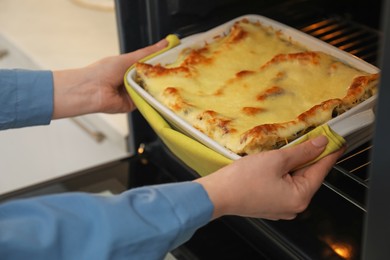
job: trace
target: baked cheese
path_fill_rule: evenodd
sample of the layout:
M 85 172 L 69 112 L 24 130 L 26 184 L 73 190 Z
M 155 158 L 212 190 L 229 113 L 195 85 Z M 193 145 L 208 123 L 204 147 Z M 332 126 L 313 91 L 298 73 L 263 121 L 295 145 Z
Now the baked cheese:
M 278 148 L 292 141 L 318 125 L 322 124 L 375 94 L 379 75 L 366 73 L 341 62 L 328 54 L 312 51 L 286 37 L 281 33 L 259 23 L 253 23 L 245 19 L 235 23 L 227 36 L 219 37 L 201 47 L 185 49 L 174 63 L 152 65 L 145 63 L 136 63 L 137 80 L 150 94 L 193 126 L 233 152 L 242 155 Z

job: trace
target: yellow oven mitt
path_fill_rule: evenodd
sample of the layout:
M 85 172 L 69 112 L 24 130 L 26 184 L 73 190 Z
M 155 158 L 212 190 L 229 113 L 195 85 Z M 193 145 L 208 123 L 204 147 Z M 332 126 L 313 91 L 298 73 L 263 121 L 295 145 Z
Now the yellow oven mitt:
M 157 111 L 153 108 L 131 88 L 127 88 L 128 91 L 133 101 L 140 112 L 148 122 L 156 133 L 172 152 L 189 167 L 193 169 L 202 176 L 204 176 L 215 171 L 220 168 L 232 162 L 232 160 L 225 157 L 209 148 L 197 141 L 173 129 Z
M 320 156 L 319 156 L 315 159 L 299 167 L 300 168 L 304 167 L 313 163 L 334 152 L 338 150 L 346 143 L 345 139 L 330 128 L 329 125 L 325 124 L 317 127 L 303 136 L 299 138 L 295 141 L 281 148 L 285 148 L 293 146 L 304 142 L 308 140 L 312 139 L 321 135 L 323 135 L 327 137 L 329 142 L 328 143 L 325 149 Z

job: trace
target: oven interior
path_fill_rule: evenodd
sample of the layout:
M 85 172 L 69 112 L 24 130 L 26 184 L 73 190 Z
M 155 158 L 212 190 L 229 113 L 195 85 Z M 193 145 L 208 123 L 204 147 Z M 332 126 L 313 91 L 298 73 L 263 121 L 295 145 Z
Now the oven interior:
M 272 221 L 226 217 L 212 223 L 198 231 L 190 241 L 174 252 L 178 258 L 189 259 L 210 259 L 214 256 L 228 255 L 236 260 L 237 254 L 246 259 L 358 259 L 362 258 L 363 229 L 364 219 L 367 209 L 366 197 L 370 184 L 369 170 L 371 163 L 370 157 L 373 146 L 371 140 L 341 158 L 331 171 L 307 210 L 292 221 Z M 121 52 L 127 52 L 157 41 L 171 33 L 177 34 L 180 38 L 204 31 L 238 16 L 253 13 L 263 15 L 298 29 L 354 55 L 376 66 L 380 60 L 379 53 L 381 37 L 380 19 L 382 6 L 381 0 L 365 1 L 322 1 L 318 0 L 276 1 L 267 0 L 259 1 L 242 0 L 216 1 L 199 0 L 195 1 L 165 0 L 127 1 L 116 0 L 116 8 Z M 166 182 L 191 180 L 198 177 L 197 173 L 182 163 L 164 145 L 154 133 L 139 113 L 135 112 L 128 116 L 133 135 L 129 137 L 130 149 L 142 148 L 131 165 L 129 185 L 134 186 Z

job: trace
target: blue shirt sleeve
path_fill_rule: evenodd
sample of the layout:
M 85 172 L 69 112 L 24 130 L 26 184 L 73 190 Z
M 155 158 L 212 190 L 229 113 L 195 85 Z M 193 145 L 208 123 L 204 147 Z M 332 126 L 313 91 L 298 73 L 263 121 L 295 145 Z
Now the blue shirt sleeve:
M 53 111 L 53 76 L 51 71 L 38 71 L 14 69 L 0 69 L 0 130 L 12 128 L 17 128 L 21 127 L 38 125 L 49 124 L 51 120 Z
M 95 259 L 162 259 L 166 253 L 188 240 L 198 228 L 208 223 L 212 217 L 213 206 L 201 184 L 190 182 L 185 182 L 144 187 L 130 190 L 120 195 L 110 196 L 91 195 L 82 193 L 68 193 L 13 201 L 0 205 L 0 253 L 1 259 Z
M 132 189 L 120 195 L 107 197 L 82 193 L 69 193 L 18 200 L 0 204 L 0 258 L 16 260 L 21 259 L 138 259 L 162 259 L 166 253 L 189 239 L 198 228 L 208 223 L 212 217 L 213 206 L 202 186 L 197 183 L 185 182 Z M 0 129 L 4 129 L 45 124 L 51 123 L 53 109 L 53 76 L 51 71 L 0 70 Z

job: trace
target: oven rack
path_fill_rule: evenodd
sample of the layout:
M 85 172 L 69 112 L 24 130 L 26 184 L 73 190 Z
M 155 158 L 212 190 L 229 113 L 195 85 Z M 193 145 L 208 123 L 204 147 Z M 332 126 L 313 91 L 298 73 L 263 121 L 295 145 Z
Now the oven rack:
M 377 58 L 379 43 L 379 32 L 372 29 L 345 19 L 345 18 L 333 17 L 309 25 L 299 29 L 304 32 L 320 39 L 338 48 L 362 59 L 374 65 L 377 65 Z
M 304 32 L 322 40 L 336 47 L 368 62 L 376 66 L 378 62 L 378 56 L 380 33 L 375 30 L 353 22 L 343 17 L 329 17 L 304 25 L 295 27 Z M 372 149 L 371 140 L 342 157 L 337 163 L 327 177 L 323 184 L 341 196 L 348 201 L 364 211 L 366 211 L 365 202 L 365 197 L 369 184 L 369 168 L 371 163 L 370 156 Z

